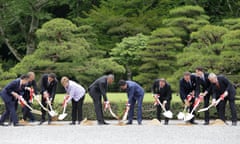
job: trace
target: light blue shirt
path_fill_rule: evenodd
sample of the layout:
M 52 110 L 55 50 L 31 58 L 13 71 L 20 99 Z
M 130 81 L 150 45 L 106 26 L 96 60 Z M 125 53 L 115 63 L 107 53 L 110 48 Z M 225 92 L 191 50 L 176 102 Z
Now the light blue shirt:
M 70 96 L 67 101 L 68 102 L 72 99 L 76 100 L 74 101 L 79 101 L 85 94 L 86 91 L 85 90 L 80 84 L 78 84 L 75 82 L 71 80 L 69 80 L 69 84 L 68 85 L 65 89 L 68 95 Z

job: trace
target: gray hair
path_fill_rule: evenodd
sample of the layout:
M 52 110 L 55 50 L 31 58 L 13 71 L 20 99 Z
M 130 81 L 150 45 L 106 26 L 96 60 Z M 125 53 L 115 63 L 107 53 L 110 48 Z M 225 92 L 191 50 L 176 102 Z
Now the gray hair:
M 216 74 L 212 73 L 210 73 L 208 77 L 210 79 L 216 78 L 217 77 Z
M 107 74 L 107 77 L 113 79 L 114 81 L 114 75 L 113 74 L 109 74 L 108 76 Z

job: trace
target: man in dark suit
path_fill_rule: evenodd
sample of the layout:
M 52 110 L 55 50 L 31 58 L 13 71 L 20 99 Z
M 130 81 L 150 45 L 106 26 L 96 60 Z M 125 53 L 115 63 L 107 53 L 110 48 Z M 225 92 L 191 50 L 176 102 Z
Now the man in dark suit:
M 114 75 L 110 74 L 101 77 L 96 80 L 90 85 L 88 89 L 89 93 L 92 98 L 94 103 L 95 111 L 97 119 L 99 125 L 105 125 L 109 124 L 105 122 L 103 117 L 102 104 L 101 99 L 103 96 L 105 108 L 109 108 L 109 102 L 106 93 L 107 93 L 107 89 L 108 85 L 113 83 L 114 79 Z
M 128 96 L 127 109 L 129 109 L 128 116 L 128 120 L 127 124 L 132 124 L 132 122 L 134 114 L 134 108 L 136 101 L 138 105 L 137 118 L 138 124 L 141 125 L 142 123 L 142 104 L 144 96 L 144 91 L 143 89 L 138 83 L 131 81 L 120 80 L 119 83 L 119 85 L 122 90 L 126 90 Z
M 195 70 L 197 78 L 196 81 L 196 96 L 199 96 L 200 93 L 204 93 L 204 107 L 208 107 L 211 93 L 211 84 L 208 78 L 208 76 L 209 74 L 203 71 L 203 68 L 199 67 L 198 66 Z M 208 125 L 209 123 L 210 118 L 209 113 L 209 111 L 208 110 L 204 112 L 204 125 Z
M 226 120 L 225 116 L 225 112 L 226 102 L 229 101 L 230 109 L 231 109 L 232 121 L 232 125 L 235 126 L 237 125 L 237 115 L 235 103 L 235 99 L 236 91 L 234 87 L 230 82 L 228 79 L 223 76 L 217 76 L 213 73 L 210 73 L 208 78 L 212 84 L 213 96 L 213 103 L 216 103 L 216 99 L 221 98 L 221 100 L 219 104 L 217 105 L 217 109 L 219 117 L 219 118 L 225 122 Z
M 58 81 L 57 82 L 56 75 L 53 73 L 49 73 L 51 74 L 44 74 L 41 79 L 41 91 L 42 99 L 41 101 L 42 105 L 46 107 L 48 102 L 47 99 L 51 100 L 50 101 L 51 106 L 53 104 L 56 92 L 57 85 Z M 42 113 L 42 118 L 40 122 L 40 125 L 45 122 L 45 118 L 46 112 L 43 108 L 41 109 Z M 48 113 L 48 124 L 52 123 L 51 122 L 51 117 Z
M 34 94 L 37 95 L 37 87 L 35 79 L 35 73 L 33 72 L 28 72 L 28 74 L 27 74 L 29 77 L 29 81 L 26 86 L 24 92 L 23 97 L 27 103 L 27 104 L 31 106 L 32 105 L 33 97 Z M 27 119 L 28 117 L 32 123 L 33 121 L 34 123 L 35 119 L 29 108 L 25 106 L 24 105 L 22 109 L 23 115 L 23 120 L 26 121 Z
M 170 102 L 172 97 L 172 93 L 170 84 L 167 83 L 165 79 L 161 78 L 163 79 L 159 79 L 155 80 L 155 81 L 152 87 L 152 92 L 155 97 L 156 94 L 162 104 L 165 106 L 166 110 L 170 110 Z M 161 112 L 162 110 L 160 105 L 157 105 L 157 118 L 160 122 L 161 120 Z M 165 118 L 165 123 L 163 124 L 167 125 L 169 120 L 168 118 Z
M 190 112 L 193 109 L 196 96 L 195 94 L 196 84 L 196 76 L 191 74 L 190 72 L 185 72 L 183 77 L 180 81 L 179 84 L 180 82 L 180 96 L 182 101 L 186 106 L 190 108 Z M 196 124 L 198 123 L 194 122 L 194 118 L 189 121 L 192 124 Z
M 2 91 L 1 96 L 4 102 L 6 110 L 5 111 L 2 115 L 0 119 L 0 125 L 4 126 L 4 123 L 6 119 L 10 116 L 11 121 L 12 121 L 14 126 L 21 126 L 18 122 L 18 118 L 16 112 L 16 103 L 20 98 L 21 100 L 21 96 L 23 93 L 25 85 L 26 84 L 28 83 L 28 79 L 29 79 L 28 75 L 22 75 L 21 77 L 11 82 L 6 86 L 4 87 Z

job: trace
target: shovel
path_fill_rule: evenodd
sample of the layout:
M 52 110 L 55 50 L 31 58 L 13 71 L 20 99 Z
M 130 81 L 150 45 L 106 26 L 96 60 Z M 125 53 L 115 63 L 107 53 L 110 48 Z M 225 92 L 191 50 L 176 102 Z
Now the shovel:
M 47 110 L 47 108 L 43 106 L 38 97 L 39 96 L 34 96 L 34 97 L 37 101 L 39 105 L 43 108 L 43 110 L 47 111 L 51 117 L 54 117 L 55 116 L 53 112 L 52 114 L 51 110 L 50 112 L 48 108 Z
M 67 115 L 67 113 L 65 113 L 66 109 L 66 105 L 67 107 L 66 103 L 64 106 L 63 113 L 59 115 L 58 120 L 63 120 Z
M 173 114 L 170 110 L 166 110 L 166 109 L 160 101 L 159 99 L 154 96 L 154 98 L 158 101 L 156 102 L 160 105 L 164 112 L 163 111 L 163 115 L 167 118 L 173 118 Z
M 208 110 L 212 107 L 218 105 L 218 104 L 221 100 L 221 98 L 219 98 L 216 102 L 216 104 L 213 104 L 213 103 L 208 106 L 208 107 L 200 109 L 200 110 L 197 111 L 199 112 L 203 112 Z
M 50 109 L 49 113 L 50 115 L 50 116 L 54 117 L 58 115 L 58 113 L 53 110 L 51 103 L 48 97 L 47 98 L 47 103 Z
M 28 105 L 26 101 L 22 98 L 19 99 L 21 103 L 28 107 L 32 113 L 40 115 L 42 115 L 42 112 L 38 110 L 33 109 L 30 105 Z
M 187 108 L 186 104 L 183 111 L 184 112 L 179 112 L 177 116 L 177 117 L 179 120 L 183 120 L 186 114 Z
M 119 120 L 119 118 L 112 110 L 110 105 L 109 108 L 109 112 L 110 112 L 112 116 L 118 120 Z
M 126 121 L 127 119 L 128 113 L 130 109 L 130 106 L 127 102 L 126 105 L 125 112 L 123 114 L 122 121 Z
M 184 119 L 184 121 L 188 121 L 192 119 L 194 117 L 193 113 L 199 105 L 201 100 L 200 99 L 199 97 L 196 101 L 192 110 L 191 113 L 186 113 Z
M 63 120 L 67 115 L 67 113 L 65 113 L 67 105 L 67 100 L 68 100 L 70 96 L 68 95 L 64 97 L 64 100 L 62 106 L 63 104 L 63 113 L 59 115 L 58 120 Z

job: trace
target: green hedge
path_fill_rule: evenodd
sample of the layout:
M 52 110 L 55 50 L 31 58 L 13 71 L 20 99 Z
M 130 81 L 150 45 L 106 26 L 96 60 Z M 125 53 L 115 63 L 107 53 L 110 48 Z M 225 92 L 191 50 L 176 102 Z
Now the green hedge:
M 143 119 L 151 119 L 156 118 L 156 107 L 152 105 L 154 104 L 149 102 L 143 104 Z M 83 117 L 87 117 L 89 119 L 95 120 L 96 116 L 95 115 L 93 103 L 91 103 L 87 102 L 89 103 L 84 103 L 83 108 Z M 118 116 L 122 115 L 124 110 L 125 110 L 125 103 L 113 103 L 111 104 L 112 108 L 113 112 L 115 112 Z M 182 103 L 175 102 L 177 103 L 171 103 L 171 111 L 172 111 L 174 115 L 174 119 L 178 119 L 176 117 L 177 113 L 183 110 L 183 106 Z M 211 119 L 216 119 L 217 117 L 217 115 L 216 108 L 212 108 L 211 107 L 210 112 Z M 66 110 L 66 111 L 68 114 L 68 116 L 64 119 L 67 120 L 71 120 L 71 104 L 69 104 Z M 62 108 L 61 104 L 56 104 L 55 103 L 54 108 L 59 114 L 62 113 Z M 227 103 L 226 112 L 226 116 L 229 121 L 231 117 L 229 105 Z M 105 119 L 114 119 L 110 114 L 108 111 L 106 112 L 104 112 Z M 204 115 L 203 111 L 202 113 L 197 113 L 196 118 L 199 119 L 203 119 Z M 19 104 L 18 113 L 19 119 L 22 119 L 21 108 Z M 0 114 L 2 114 L 5 108 L 5 107 L 1 102 L 0 107 Z M 236 104 L 237 112 L 239 112 L 240 110 L 240 103 L 238 103 Z M 35 104 L 34 105 L 33 107 L 36 109 L 40 109 L 39 105 Z M 40 116 L 36 115 L 36 120 L 40 120 Z M 137 108 L 135 108 L 135 117 L 136 119 L 136 114 Z M 204 107 L 201 104 L 200 108 Z M 240 119 L 239 116 L 238 119 Z

